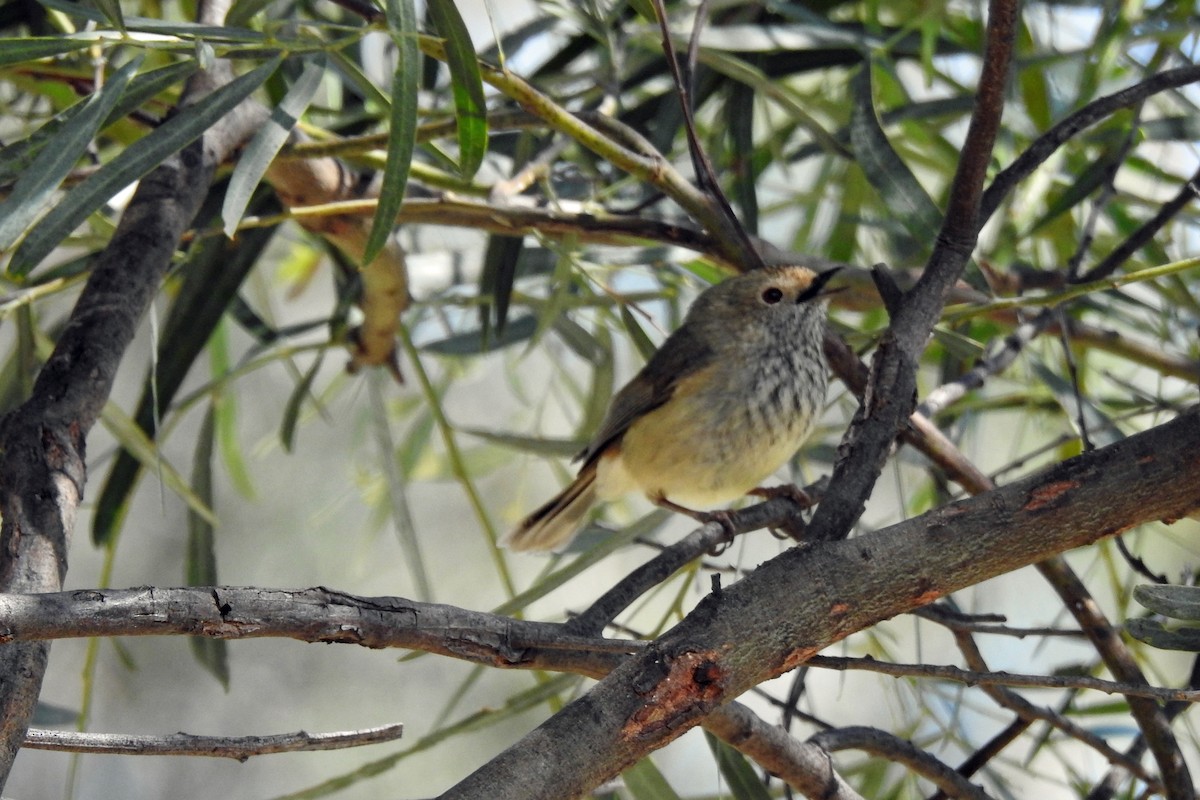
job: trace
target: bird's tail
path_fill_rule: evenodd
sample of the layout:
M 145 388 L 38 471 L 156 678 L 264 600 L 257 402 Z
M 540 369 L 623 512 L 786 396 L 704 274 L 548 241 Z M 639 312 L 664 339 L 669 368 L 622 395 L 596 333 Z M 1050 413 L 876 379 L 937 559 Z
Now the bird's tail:
M 540 550 L 553 550 L 566 545 L 575 535 L 596 498 L 596 466 L 592 463 L 585 466 L 574 480 L 557 495 L 532 513 L 502 539 L 501 544 L 515 551 Z

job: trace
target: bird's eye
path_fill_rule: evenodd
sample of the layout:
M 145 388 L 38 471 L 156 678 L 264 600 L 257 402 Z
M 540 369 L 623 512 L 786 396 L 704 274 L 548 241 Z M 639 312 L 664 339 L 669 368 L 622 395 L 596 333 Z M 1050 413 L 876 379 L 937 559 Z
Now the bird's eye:
M 773 304 L 777 303 L 783 298 L 784 294 L 782 290 L 776 287 L 772 286 L 763 291 L 761 296 L 763 301 L 768 304 Z

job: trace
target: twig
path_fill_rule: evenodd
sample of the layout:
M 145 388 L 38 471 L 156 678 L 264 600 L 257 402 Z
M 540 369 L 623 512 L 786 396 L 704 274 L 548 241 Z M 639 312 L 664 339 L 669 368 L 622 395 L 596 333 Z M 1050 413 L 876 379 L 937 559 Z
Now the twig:
M 1139 103 L 1134 110 L 1134 118 L 1117 151 L 1110 156 L 1104 170 L 1104 178 L 1098 195 L 1092 203 L 1075 251 L 1067 262 L 1066 279 L 1069 283 L 1078 280 L 1079 268 L 1091 245 L 1103 207 L 1116 192 L 1115 179 L 1117 173 L 1136 143 L 1140 127 L 1141 114 L 1144 103 Z
M 1200 691 L 1189 689 L 1177 689 L 1116 682 L 1084 676 L 1055 676 L 988 671 L 966 670 L 950 665 L 910 664 L 879 661 L 869 656 L 861 658 L 824 656 L 815 656 L 805 661 L 808 666 L 842 671 L 851 670 L 869 671 L 896 677 L 912 677 L 952 681 L 968 685 L 1021 687 L 1043 689 L 1088 689 L 1106 693 L 1166 700 L 1178 700 L 1191 703 L 1200 702 Z
M 1125 89 L 1095 100 L 1067 117 L 1039 137 L 1011 164 L 997 175 L 983 195 L 980 210 L 980 223 L 984 222 L 991 217 L 1004 199 L 1020 181 L 1027 177 L 1043 163 L 1064 143 L 1081 131 L 1105 119 L 1119 109 L 1133 106 L 1158 93 L 1200 81 L 1200 66 L 1189 66 L 1162 72 Z
M 1054 556 L 1037 565 L 1038 570 L 1060 596 L 1065 606 L 1088 636 L 1108 669 L 1119 680 L 1127 683 L 1146 684 L 1144 675 L 1116 629 L 1106 618 L 1093 598 L 1062 556 Z M 1182 757 L 1177 740 L 1161 707 L 1154 700 L 1130 696 L 1128 700 L 1130 711 L 1146 739 L 1162 774 L 1161 779 L 1169 800 L 1191 800 L 1195 795 L 1188 768 Z
M 861 796 L 837 773 L 825 749 L 810 743 L 802 742 L 789 735 L 784 729 L 767 723 L 742 704 L 734 700 L 704 721 L 704 728 L 732 745 L 793 788 L 809 797 L 825 800 L 862 800 Z
M 229 758 L 244 762 L 254 756 L 279 753 L 334 750 L 383 743 L 400 739 L 403 732 L 403 723 L 351 731 L 312 734 L 302 731 L 291 733 L 257 736 L 207 736 L 179 733 L 162 736 L 30 729 L 23 746 L 32 749 L 99 754 L 196 756 Z
M 1145 222 L 1119 245 L 1110 252 L 1102 261 L 1074 280 L 1083 283 L 1103 279 L 1114 272 L 1142 247 L 1154 239 L 1158 232 L 1200 194 L 1200 170 L 1197 170 L 1172 199 L 1165 203 L 1153 217 Z
M 665 548 L 657 555 L 610 588 L 587 609 L 566 623 L 567 630 L 578 636 L 599 636 L 607 625 L 620 613 L 645 592 L 668 578 L 700 555 L 729 543 L 731 536 L 781 524 L 798 510 L 789 498 L 781 497 L 782 504 L 772 507 L 762 503 L 729 513 L 729 529 L 715 521 L 701 526 L 679 541 Z M 771 509 L 779 509 L 782 513 L 767 514 Z
M 962 272 L 978 237 L 980 193 L 1001 119 L 1016 27 L 1017 0 L 994 0 L 989 4 L 986 45 L 978 93 L 959 164 L 951 188 L 945 220 L 923 274 L 903 300 L 872 361 L 870 378 L 862 401 L 840 446 L 829 491 L 814 515 L 810 528 L 812 539 L 819 541 L 845 538 L 863 510 L 893 442 L 911 413 L 915 402 L 917 360 L 951 290 Z
M 909 742 L 879 729 L 862 726 L 853 726 L 818 732 L 809 738 L 809 742 L 825 750 L 832 752 L 849 749 L 858 749 L 901 764 L 935 784 L 950 797 L 974 800 L 989 800 L 990 796 L 943 762 Z

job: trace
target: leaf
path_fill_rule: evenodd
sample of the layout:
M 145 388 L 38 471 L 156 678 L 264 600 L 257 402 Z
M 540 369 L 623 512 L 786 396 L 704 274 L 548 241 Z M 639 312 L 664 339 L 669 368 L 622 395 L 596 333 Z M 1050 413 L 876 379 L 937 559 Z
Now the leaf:
M 59 36 L 57 37 L 34 37 L 0 38 L 0 66 L 3 66 L 57 56 L 90 47 L 93 43 L 89 38 L 73 38 L 69 36 Z
M 770 794 L 746 757 L 705 730 L 705 738 L 716 759 L 721 775 L 725 780 L 733 797 L 737 800 L 772 800 Z
M 418 44 L 416 16 L 413 0 L 386 0 L 386 16 L 392 38 L 398 49 L 397 65 L 393 76 L 387 153 L 378 203 L 361 263 L 365 265 L 373 261 L 386 244 L 394 228 L 396 218 L 402 205 L 415 145 L 418 89 L 420 73 L 420 53 Z
M 472 427 L 459 427 L 462 432 L 517 451 L 548 457 L 571 458 L 585 446 L 586 441 L 571 439 L 553 439 L 518 435 Z
M 155 130 L 139 140 L 135 146 L 127 148 L 65 196 L 26 236 L 14 255 L 9 270 L 15 275 L 24 276 L 66 238 L 82 222 L 121 189 L 152 171 L 166 159 L 200 137 L 213 125 L 263 83 L 279 66 L 281 59 L 277 57 L 266 64 L 233 80 L 195 104 L 182 109 Z
M 119 4 L 119 0 L 91 0 L 103 14 L 110 25 L 124 33 L 126 29 L 123 14 Z
M 509 323 L 502 334 L 485 337 L 482 328 L 469 331 L 424 344 L 419 349 L 441 355 L 455 355 L 459 356 L 476 355 L 487 352 L 491 352 L 528 339 L 533 336 L 537 328 L 537 318 L 532 315 L 525 315 Z
M 874 107 L 870 64 L 863 64 L 851 82 L 854 92 L 854 104 L 851 115 L 850 134 L 855 158 L 869 181 L 891 213 L 891 218 L 905 226 L 915 240 L 913 244 L 927 248 L 933 242 L 941 226 L 942 214 L 908 167 L 895 151 L 881 126 Z
M 190 76 L 197 68 L 193 61 L 181 61 L 142 73 L 131 80 L 114 107 L 100 126 L 101 130 L 141 108 L 166 89 Z M 58 114 L 29 136 L 6 147 L 0 148 L 0 180 L 13 180 L 28 168 L 38 153 L 81 113 L 89 104 L 92 98 L 85 98 Z
M 487 112 L 483 86 L 477 58 L 468 30 L 453 0 L 428 0 L 428 13 L 439 35 L 444 39 L 446 58 L 449 69 L 456 116 L 459 148 L 459 172 L 464 179 L 471 179 L 479 169 L 487 150 L 488 138 Z
M 285 451 L 292 453 L 294 445 L 296 428 L 304 401 L 309 397 L 314 380 L 323 362 L 324 352 L 323 349 L 288 398 L 281 424 L 280 438 Z
M 211 524 L 217 524 L 217 519 L 209 507 L 192 489 L 189 484 L 175 468 L 165 461 L 155 444 L 135 422 L 110 401 L 104 407 L 101 413 L 101 421 L 122 447 L 144 466 L 154 469 L 161 477 L 163 484 L 182 499 L 189 508 Z
M 215 529 L 210 522 L 189 509 L 187 550 L 185 560 L 185 579 L 188 586 L 218 586 L 217 567 L 214 545 Z M 193 458 L 192 485 L 198 497 L 211 507 L 213 498 L 212 467 L 213 448 L 215 437 L 215 406 L 210 406 L 204 418 Z M 198 662 L 218 680 L 228 692 L 229 686 L 229 671 L 227 641 L 205 636 L 189 637 L 191 649 Z
M 1200 628 L 1186 627 L 1175 630 L 1170 630 L 1157 621 L 1146 619 L 1131 619 L 1126 622 L 1125 626 L 1128 633 L 1135 638 L 1157 649 L 1196 652 L 1200 652 Z
M 139 55 L 111 76 L 100 91 L 90 96 L 81 112 L 52 138 L 18 179 L 8 199 L 0 205 L 0 251 L 8 250 L 51 201 L 55 190 L 86 151 L 96 132 L 107 118 L 131 77 L 143 60 Z
M 679 795 L 675 792 L 650 758 L 648 757 L 640 760 L 632 767 L 622 773 L 622 779 L 631 796 L 636 800 L 679 800 Z
M 259 184 L 263 175 L 287 140 L 292 130 L 313 99 L 325 74 L 325 59 L 321 55 L 305 62 L 302 73 L 242 153 L 230 179 L 222 211 L 225 235 L 232 237 L 254 190 Z
M 524 247 L 525 237 L 494 234 L 488 238 L 479 283 L 479 293 L 482 298 L 490 298 L 490 302 L 480 306 L 480 322 L 486 339 L 492 322 L 491 310 L 494 309 L 495 328 L 498 335 L 503 335 L 506 325 L 516 271 Z
M 1177 619 L 1193 621 L 1200 620 L 1200 587 L 1176 585 L 1140 585 L 1134 588 L 1133 598 L 1141 605 L 1158 614 Z

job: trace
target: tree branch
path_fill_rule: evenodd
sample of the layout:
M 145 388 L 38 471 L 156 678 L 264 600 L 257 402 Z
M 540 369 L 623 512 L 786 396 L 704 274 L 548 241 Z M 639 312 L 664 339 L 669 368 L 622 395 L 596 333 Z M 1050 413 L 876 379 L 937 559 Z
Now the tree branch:
M 1194 475 L 1200 467 L 1200 409 L 1194 408 L 1167 424 L 1060 464 L 1038 475 L 855 539 L 789 550 L 717 595 L 708 595 L 681 624 L 622 664 L 594 688 L 442 796 L 448 798 L 560 798 L 580 795 L 689 729 L 716 708 L 762 682 L 796 667 L 831 643 L 869 625 L 988 578 L 1148 521 L 1177 519 L 1200 506 Z M 536 770 L 541 782 L 535 790 L 522 778 Z
M 181 733 L 159 736 L 30 729 L 23 747 L 32 749 L 99 754 L 200 756 L 229 758 L 244 762 L 254 756 L 279 753 L 325 751 L 383 743 L 399 739 L 404 731 L 402 723 L 352 731 L 313 734 L 302 731 L 291 733 L 257 736 L 206 736 Z

